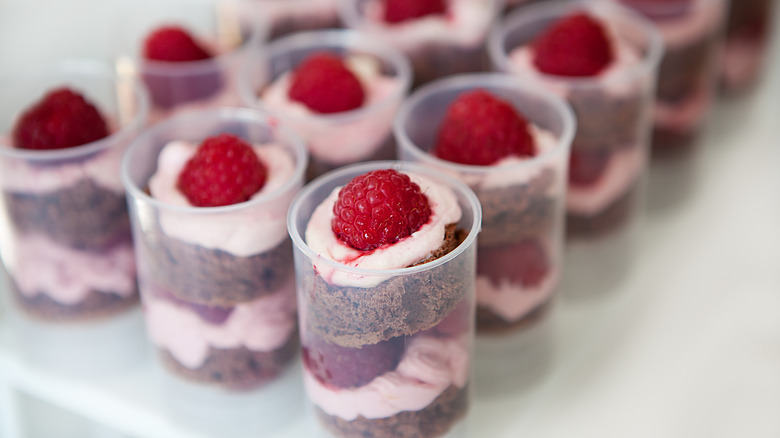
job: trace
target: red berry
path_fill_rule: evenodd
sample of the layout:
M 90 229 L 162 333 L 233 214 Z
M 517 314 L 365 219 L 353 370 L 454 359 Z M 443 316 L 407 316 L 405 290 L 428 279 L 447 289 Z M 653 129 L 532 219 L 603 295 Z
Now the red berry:
M 178 62 L 197 61 L 211 58 L 213 56 L 203 47 L 184 29 L 178 26 L 172 25 L 168 25 L 155 29 L 146 39 L 144 45 L 144 58 L 151 60 L 174 62 Z
M 362 386 L 370 382 L 376 377 L 395 369 L 399 362 L 404 350 L 404 339 L 399 337 L 377 343 L 356 348 L 344 347 L 329 343 L 310 333 L 309 339 L 302 349 L 302 358 L 304 366 L 312 373 L 317 380 L 326 385 L 338 388 L 352 388 Z
M 569 164 L 569 183 L 574 186 L 586 187 L 595 184 L 603 176 L 610 158 L 610 153 L 604 149 L 590 150 L 572 149 Z
M 346 66 L 340 57 L 329 53 L 322 52 L 310 55 L 302 62 L 293 74 L 292 83 L 288 94 L 290 99 L 302 103 L 313 111 L 320 113 L 334 113 L 352 110 L 361 107 L 365 98 L 365 92 L 359 80 Z
M 107 124 L 95 106 L 89 102 L 80 94 L 68 88 L 58 88 L 46 94 L 42 100 L 36 103 L 22 114 L 15 126 L 12 133 L 14 147 L 28 149 L 60 149 L 83 145 L 109 136 Z
M 442 15 L 446 13 L 446 4 L 444 0 L 385 0 L 385 7 L 384 20 L 389 23 L 397 23 L 430 15 Z
M 545 250 L 537 240 L 529 238 L 516 244 L 512 244 L 501 247 L 490 248 L 490 257 L 478 257 L 478 263 L 477 270 L 479 274 L 488 276 L 496 283 L 502 278 L 508 277 L 514 282 L 518 282 L 525 287 L 534 287 L 539 285 L 550 272 L 550 262 Z
M 535 155 L 534 141 L 529 132 L 527 120 L 515 110 L 512 105 L 483 90 L 475 90 L 461 94 L 450 106 L 443 122 L 439 129 L 437 142 L 433 151 L 436 156 L 442 159 L 462 164 L 479 165 L 490 165 L 508 156 L 530 157 Z
M 576 13 L 558 21 L 538 37 L 534 42 L 535 53 L 534 58 L 534 64 L 542 71 L 549 74 L 564 76 L 583 77 L 596 75 L 613 61 L 613 50 L 604 27 L 597 21 L 584 13 Z
M 372 171 L 363 175 L 356 177 L 341 189 L 333 209 L 334 217 L 331 224 L 333 232 L 341 241 L 358 250 L 369 251 L 385 244 L 392 244 L 412 234 L 428 221 L 431 213 L 427 197 L 420 191 L 420 187 L 406 175 L 392 169 L 384 169 Z
M 192 205 L 203 207 L 223 206 L 247 201 L 264 186 L 268 171 L 248 143 L 231 134 L 221 134 L 205 139 L 195 154 L 185 165 L 179 176 L 177 184 L 180 191 L 185 195 Z

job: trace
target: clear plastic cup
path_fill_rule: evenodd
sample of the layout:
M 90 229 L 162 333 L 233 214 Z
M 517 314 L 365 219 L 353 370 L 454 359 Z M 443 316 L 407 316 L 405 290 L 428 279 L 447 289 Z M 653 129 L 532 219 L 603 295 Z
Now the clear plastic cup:
M 129 2 L 118 14 L 121 20 L 117 27 L 117 55 L 120 59 L 133 60 L 139 76 L 149 91 L 151 102 L 150 123 L 154 124 L 183 111 L 220 107 L 233 107 L 242 106 L 236 85 L 237 73 L 246 54 L 266 38 L 267 30 L 264 23 L 246 12 L 246 2 L 239 0 L 175 0 L 162 3 L 151 0 Z M 168 25 L 180 26 L 190 33 L 197 42 L 214 56 L 209 59 L 185 62 L 170 62 L 145 59 L 143 55 L 144 42 L 154 29 Z
M 272 381 L 290 366 L 297 350 L 296 308 L 291 244 L 285 228 L 287 209 L 294 195 L 302 185 L 306 159 L 305 149 L 297 136 L 278 126 L 276 121 L 252 110 L 223 108 L 180 115 L 147 130 L 132 143 L 122 162 L 122 179 L 131 198 L 130 209 L 138 261 L 140 288 L 148 334 L 166 368 L 173 374 L 187 380 L 230 390 L 249 390 Z M 220 207 L 193 207 L 184 199 L 177 203 L 167 200 L 166 189 L 177 192 L 175 179 L 191 152 L 173 152 L 175 141 L 197 145 L 207 138 L 222 133 L 231 133 L 252 144 L 270 172 L 265 188 L 246 202 Z M 150 184 L 166 202 L 150 195 Z
M 729 8 L 725 45 L 720 70 L 720 80 L 723 91 L 728 95 L 739 95 L 751 89 L 759 80 L 765 65 L 773 26 L 774 0 L 731 0 Z
M 612 0 L 633 8 L 649 18 L 657 27 L 665 44 L 665 52 L 659 68 L 657 94 L 654 111 L 653 152 L 655 156 L 664 157 L 683 155 L 695 145 L 717 96 L 717 80 L 728 4 L 726 0 L 680 0 L 660 2 L 652 0 Z M 741 3 L 746 0 L 734 0 Z
M 252 55 L 240 78 L 240 86 L 244 103 L 279 116 L 302 136 L 310 152 L 309 179 L 341 166 L 363 161 L 395 158 L 391 130 L 393 117 L 410 87 L 411 75 L 409 64 L 405 57 L 392 47 L 350 30 L 332 30 L 296 34 L 274 41 Z M 367 101 L 362 107 L 349 111 L 325 114 L 311 112 L 306 106 L 289 100 L 287 96 L 291 72 L 308 56 L 320 52 L 334 53 L 344 57 L 354 71 L 361 71 Z
M 375 37 L 397 48 L 410 58 L 414 71 L 414 84 L 417 86 L 444 76 L 461 73 L 484 71 L 489 68 L 485 47 L 487 36 L 492 24 L 503 6 L 501 0 L 453 0 L 448 3 L 447 15 L 434 15 L 397 24 L 388 24 L 382 19 L 383 9 L 382 0 L 345 0 L 340 3 L 339 13 L 345 26 Z
M 569 101 L 577 117 L 577 131 L 572 145 L 567 200 L 567 233 L 572 237 L 595 238 L 612 234 L 632 223 L 636 216 L 647 158 L 658 62 L 663 51 L 660 36 L 651 23 L 627 9 L 610 3 L 577 1 L 543 3 L 526 6 L 512 14 L 491 33 L 489 47 L 491 58 L 496 68 L 553 91 Z M 598 76 L 577 78 L 540 73 L 533 64 L 530 43 L 553 22 L 579 11 L 584 11 L 596 17 L 606 24 L 618 43 L 618 65 Z
M 414 163 L 385 161 L 353 165 L 326 174 L 306 186 L 294 200 L 288 216 L 288 229 L 293 240 L 300 315 L 301 342 L 303 347 L 304 385 L 321 427 L 336 436 L 362 436 L 369 431 L 376 436 L 440 436 L 450 431 L 460 430 L 469 406 L 471 357 L 473 334 L 476 239 L 481 224 L 481 210 L 476 196 L 465 184 L 451 177 Z M 319 223 L 328 216 L 329 206 L 314 212 L 327 199 L 333 200 L 337 190 L 355 177 L 373 170 L 389 168 L 409 174 L 422 183 L 422 192 L 439 193 L 430 204 L 458 206 L 462 213 L 456 225 L 449 225 L 448 243 L 457 235 L 457 246 L 449 252 L 425 263 L 403 268 L 369 269 L 345 265 L 317 253 L 309 244 L 316 236 L 316 224 L 308 231 L 310 223 Z M 422 235 L 413 235 L 389 247 L 380 247 L 359 263 L 382 263 L 391 254 L 429 251 L 421 244 Z M 442 227 L 447 214 L 433 206 Z M 441 245 L 441 240 L 433 239 L 429 246 Z M 332 234 L 328 221 L 323 232 Z M 455 198 L 444 195 L 449 189 Z
M 567 167 L 570 147 L 576 127 L 574 116 L 568 104 L 559 96 L 509 75 L 495 74 L 473 74 L 455 76 L 430 83 L 414 92 L 400 109 L 394 127 L 401 159 L 420 163 L 456 177 L 465 182 L 478 195 L 483 211 L 483 223 L 478 245 L 477 290 L 477 330 L 482 333 L 511 331 L 523 326 L 540 314 L 552 298 L 561 277 Z M 432 154 L 440 126 L 452 102 L 461 94 L 476 89 L 482 89 L 512 104 L 531 124 L 539 154 L 534 158 L 513 160 L 504 165 L 482 166 L 459 164 L 441 159 Z M 522 273 L 517 260 L 540 268 Z
M 340 22 L 337 12 L 337 0 L 251 0 L 247 2 L 251 13 L 256 14 L 258 20 L 262 20 L 268 23 L 270 30 L 269 39 L 275 39 L 290 34 L 298 32 L 339 27 Z

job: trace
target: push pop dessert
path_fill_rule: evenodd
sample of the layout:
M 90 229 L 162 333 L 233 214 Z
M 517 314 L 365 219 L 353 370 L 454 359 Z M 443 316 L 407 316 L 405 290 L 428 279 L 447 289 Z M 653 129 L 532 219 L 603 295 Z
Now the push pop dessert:
M 432 437 L 445 435 L 465 416 L 468 406 L 470 355 L 473 333 L 474 254 L 472 249 L 480 213 L 475 199 L 464 201 L 465 187 L 456 189 L 429 171 L 407 170 L 385 162 L 373 165 L 354 166 L 319 179 L 294 202 L 290 215 L 290 231 L 295 243 L 305 388 L 323 426 L 336 436 L 411 437 Z
M 759 79 L 765 60 L 771 32 L 774 0 L 738 0 L 730 2 L 726 36 L 725 47 L 721 64 L 721 82 L 723 90 L 728 94 L 733 95 L 747 90 Z
M 135 263 L 124 191 L 117 175 L 125 133 L 116 134 L 120 127 L 78 89 L 63 86 L 51 90 L 17 116 L 11 135 L 0 142 L 0 180 L 2 188 L 7 242 L 3 242 L 3 258 L 15 298 L 28 314 L 46 321 L 82 321 L 114 315 L 129 309 L 138 302 Z

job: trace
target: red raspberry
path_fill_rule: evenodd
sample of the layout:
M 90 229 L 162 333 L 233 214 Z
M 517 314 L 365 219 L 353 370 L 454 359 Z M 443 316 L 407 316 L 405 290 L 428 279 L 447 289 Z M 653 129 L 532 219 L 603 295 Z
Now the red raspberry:
M 593 185 L 603 176 L 610 158 L 610 153 L 604 149 L 590 150 L 572 149 L 569 164 L 569 183 L 574 186 L 585 187 Z
M 330 53 L 320 52 L 308 56 L 299 66 L 293 74 L 292 83 L 288 93 L 290 99 L 300 102 L 313 111 L 320 113 L 334 113 L 352 110 L 362 106 L 365 98 L 365 92 L 359 80 L 345 65 L 340 57 Z
M 487 275 L 497 283 L 499 279 L 508 276 L 512 281 L 521 283 L 524 287 L 534 287 L 539 285 L 550 272 L 550 261 L 544 248 L 536 239 L 528 238 L 516 244 L 512 244 L 501 247 L 490 248 L 490 257 L 478 257 L 477 272 L 482 275 Z
M 184 29 L 175 25 L 169 25 L 160 27 L 153 31 L 146 39 L 144 45 L 144 58 L 151 60 L 174 62 L 178 62 L 197 61 L 211 58 L 213 56 L 204 48 Z
M 395 369 L 404 351 L 403 337 L 399 337 L 377 343 L 356 348 L 343 347 L 328 342 L 310 333 L 309 338 L 302 349 L 302 358 L 304 366 L 312 373 L 317 380 L 326 385 L 338 388 L 353 388 L 362 386 L 370 382 L 376 377 Z
M 341 241 L 354 248 L 363 251 L 370 251 L 382 245 L 394 243 L 412 234 L 428 221 L 431 213 L 427 197 L 420 191 L 420 187 L 406 175 L 392 169 L 385 169 L 372 171 L 363 175 L 356 177 L 341 189 L 333 209 L 334 217 L 331 224 L 332 230 Z
M 613 50 L 604 27 L 597 21 L 584 13 L 576 13 L 560 20 L 539 36 L 534 43 L 535 53 L 533 63 L 542 71 L 549 74 L 564 76 L 583 77 L 596 75 L 614 60 Z
M 195 154 L 185 165 L 178 178 L 177 185 L 179 189 L 193 205 L 200 207 L 209 207 L 229 205 L 247 201 L 264 186 L 267 175 L 266 166 L 260 161 L 250 145 L 236 136 L 229 134 L 222 134 L 205 139 Z
M 95 106 L 89 102 L 80 94 L 68 88 L 58 88 L 45 95 L 43 99 L 36 103 L 22 114 L 15 126 L 12 133 L 14 147 L 28 149 L 60 149 L 83 145 L 109 136 L 107 124 Z
M 430 15 L 442 15 L 446 13 L 446 4 L 444 0 L 385 0 L 385 7 L 384 20 L 389 23 L 397 23 Z
M 462 164 L 479 165 L 490 165 L 507 156 L 531 157 L 535 155 L 535 146 L 528 129 L 528 122 L 512 105 L 483 90 L 475 90 L 461 94 L 451 105 L 439 130 L 437 142 L 433 151 L 436 156 L 442 159 Z

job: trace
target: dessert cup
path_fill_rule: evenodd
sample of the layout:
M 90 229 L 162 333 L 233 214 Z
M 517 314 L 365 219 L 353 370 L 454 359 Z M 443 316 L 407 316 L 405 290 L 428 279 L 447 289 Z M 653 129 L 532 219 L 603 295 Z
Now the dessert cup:
M 263 50 L 259 50 L 251 56 L 240 78 L 241 93 L 245 104 L 270 112 L 284 120 L 303 137 L 310 154 L 309 180 L 340 166 L 363 161 L 393 158 L 394 154 L 391 132 L 392 119 L 408 91 L 411 80 L 411 71 L 407 60 L 401 53 L 387 45 L 351 30 L 332 30 L 296 34 L 272 42 Z M 318 52 L 336 53 L 355 65 L 362 63 L 362 67 L 351 67 L 362 82 L 366 97 L 364 105 L 354 110 L 327 114 L 314 113 L 305 106 L 288 98 L 291 72 L 309 55 Z M 361 75 L 360 68 L 367 71 Z
M 512 14 L 492 32 L 489 44 L 491 58 L 496 68 L 548 89 L 568 100 L 577 118 L 577 129 L 572 145 L 567 198 L 567 235 L 578 238 L 596 238 L 610 234 L 631 223 L 636 216 L 648 151 L 653 102 L 658 64 L 663 50 L 660 37 L 652 24 L 626 8 L 603 2 L 553 2 L 526 6 Z M 587 77 L 570 77 L 547 74 L 539 71 L 532 62 L 531 42 L 552 23 L 577 11 L 584 11 L 605 23 L 616 47 L 616 59 L 599 75 Z M 578 179 L 575 159 L 581 162 L 597 161 L 603 164 L 597 177 L 586 180 Z
M 660 2 L 652 0 L 614 0 L 633 8 L 643 14 L 655 24 L 661 34 L 666 49 L 659 68 L 657 94 L 653 117 L 654 121 L 652 144 L 654 156 L 664 157 L 684 155 L 695 145 L 716 97 L 718 76 L 727 8 L 727 0 L 680 0 Z
M 473 334 L 476 238 L 480 228 L 481 214 L 479 203 L 472 191 L 460 181 L 414 163 L 392 162 L 374 162 L 350 166 L 328 173 L 309 184 L 294 200 L 288 215 L 288 229 L 293 240 L 300 316 L 301 343 L 303 348 L 304 386 L 322 427 L 334 436 L 441 436 L 462 426 L 470 401 L 470 369 Z M 389 168 L 410 175 L 427 195 L 438 218 L 432 222 L 444 227 L 445 215 L 436 208 L 450 212 L 460 210 L 460 220 L 448 226 L 445 242 L 452 250 L 441 256 L 442 237 L 425 246 L 420 235 L 414 234 L 392 245 L 385 245 L 344 264 L 314 250 L 310 242 L 332 233 L 328 223 L 320 227 L 339 188 L 355 177 L 373 170 Z M 387 258 L 395 258 L 400 253 L 406 255 L 412 252 L 421 253 L 426 262 L 403 268 L 380 269 L 384 266 L 396 266 Z M 372 264 L 374 270 L 355 266 L 364 262 Z
M 132 143 L 122 162 L 122 179 L 131 198 L 131 216 L 138 260 L 140 286 L 148 334 L 167 370 L 182 378 L 231 390 L 248 390 L 272 381 L 289 367 L 297 349 L 296 309 L 291 244 L 285 232 L 286 211 L 293 196 L 302 185 L 306 159 L 305 150 L 297 137 L 279 126 L 277 122 L 252 110 L 223 108 L 183 114 L 147 130 Z M 177 191 L 174 179 L 188 157 L 183 155 L 171 160 L 161 158 L 161 154 L 169 154 L 174 142 L 198 144 L 206 138 L 221 133 L 231 133 L 254 145 L 257 154 L 262 156 L 269 170 L 267 185 L 249 201 L 221 207 L 192 207 L 186 200 L 179 204 L 158 199 L 165 190 Z
M 242 106 L 236 85 L 237 72 L 246 54 L 255 46 L 265 40 L 267 31 L 262 22 L 245 13 L 246 3 L 240 0 L 220 0 L 213 2 L 202 0 L 185 1 L 177 0 L 162 3 L 150 1 L 134 2 L 121 13 L 122 21 L 118 26 L 118 41 L 117 54 L 120 59 L 132 60 L 136 65 L 138 74 L 149 91 L 151 104 L 150 124 L 157 123 L 180 112 L 208 108 Z M 163 25 L 178 25 L 192 34 L 194 39 L 213 54 L 212 58 L 198 61 L 172 62 L 144 59 L 143 54 L 144 41 L 151 32 Z
M 245 3 L 250 9 L 250 13 L 255 14 L 257 20 L 261 20 L 267 23 L 269 28 L 269 39 L 275 39 L 292 33 L 322 29 L 337 28 L 340 24 L 337 12 L 337 0 L 250 0 Z
M 429 16 L 396 24 L 388 24 L 382 20 L 382 0 L 345 0 L 340 3 L 339 14 L 344 25 L 375 37 L 394 46 L 410 58 L 414 72 L 414 85 L 417 86 L 440 77 L 460 73 L 483 71 L 489 69 L 485 48 L 486 38 L 495 18 L 501 11 L 501 0 L 449 0 L 447 16 Z
M 574 116 L 568 104 L 557 95 L 508 75 L 496 74 L 457 75 L 430 83 L 414 92 L 400 109 L 394 125 L 394 132 L 399 148 L 399 156 L 402 160 L 417 162 L 459 178 L 475 192 L 481 203 L 483 211 L 483 222 L 478 244 L 477 286 L 477 330 L 481 333 L 512 331 L 527 324 L 540 314 L 553 297 L 561 274 L 567 168 L 570 148 L 576 126 Z M 441 124 L 451 103 L 461 94 L 476 89 L 482 89 L 510 103 L 528 120 L 539 151 L 537 156 L 525 159 L 511 157 L 491 166 L 466 165 L 443 160 L 431 153 Z M 519 271 L 517 262 L 529 248 L 539 248 L 543 263 L 550 268 L 541 279 L 525 280 L 516 276 Z
M 774 0 L 731 0 L 729 8 L 725 44 L 721 65 L 720 76 L 722 90 L 728 95 L 737 95 L 742 94 L 751 88 L 759 79 L 764 66 L 771 33 L 774 4 Z

